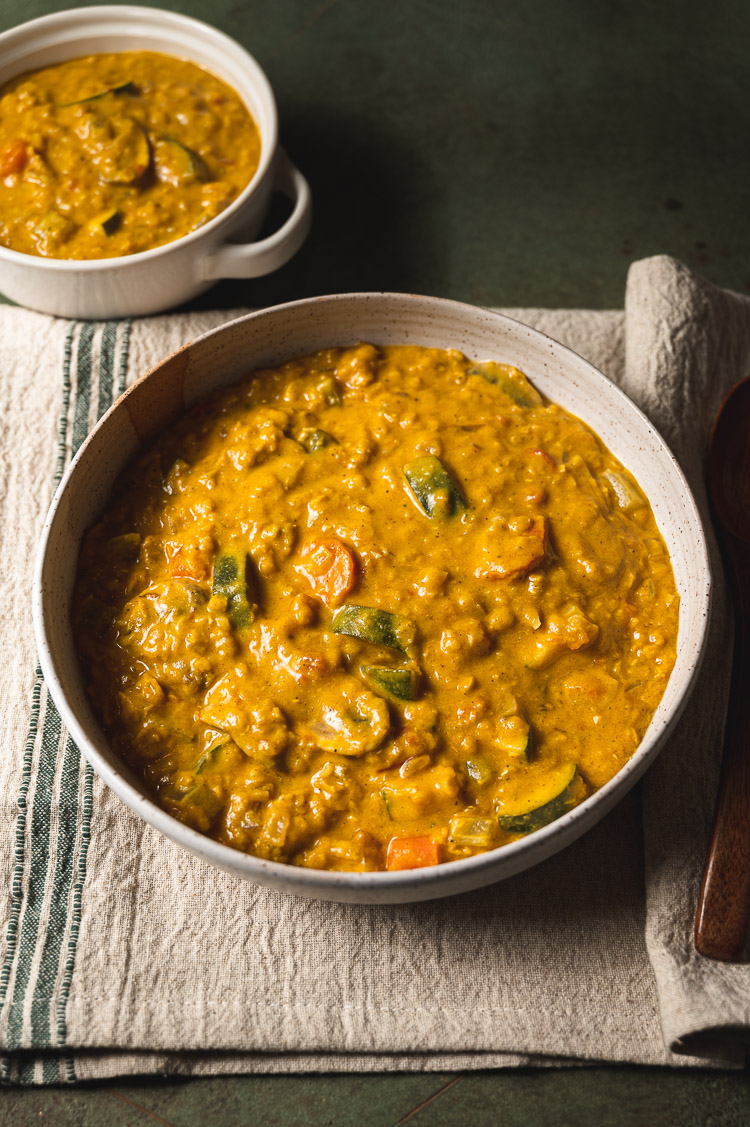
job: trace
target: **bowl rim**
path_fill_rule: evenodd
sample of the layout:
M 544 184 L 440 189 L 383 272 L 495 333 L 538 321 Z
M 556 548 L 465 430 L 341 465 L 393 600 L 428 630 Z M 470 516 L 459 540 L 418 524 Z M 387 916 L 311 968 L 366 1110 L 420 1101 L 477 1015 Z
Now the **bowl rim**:
M 71 461 L 53 497 L 40 537 L 34 568 L 32 614 L 40 664 L 50 692 L 76 744 L 106 784 L 139 816 L 174 842 L 216 866 L 262 884 L 313 898 L 358 900 L 358 894 L 381 893 L 383 902 L 406 900 L 436 898 L 488 884 L 534 866 L 583 835 L 622 799 L 651 764 L 678 722 L 697 679 L 705 654 L 712 601 L 712 575 L 705 530 L 692 490 L 674 454 L 648 417 L 619 386 L 575 351 L 517 319 L 487 308 L 457 301 L 414 294 L 380 291 L 325 295 L 297 300 L 257 310 L 216 326 L 164 357 L 134 382 L 95 425 Z M 699 542 L 703 583 L 696 596 L 701 621 L 692 640 L 693 652 L 669 713 L 653 729 L 653 718 L 635 752 L 612 778 L 566 814 L 533 833 L 474 856 L 424 868 L 396 871 L 355 872 L 315 869 L 267 860 L 220 843 L 179 821 L 134 786 L 100 754 L 64 695 L 45 633 L 45 592 L 42 580 L 49 537 L 58 510 L 77 467 L 92 442 L 114 414 L 124 409 L 127 398 L 148 380 L 155 379 L 172 357 L 249 321 L 261 320 L 269 315 L 305 311 L 322 303 L 400 301 L 415 307 L 428 304 L 434 312 L 451 309 L 462 315 L 481 315 L 502 325 L 519 326 L 548 345 L 557 360 L 584 373 L 612 397 L 607 410 L 614 410 L 617 401 L 632 412 L 668 464 L 693 519 Z M 496 867 L 505 870 L 492 877 L 481 874 Z M 419 888 L 417 897 L 409 894 Z
M 279 150 L 278 110 L 272 86 L 262 67 L 244 46 L 223 31 L 197 18 L 161 8 L 127 4 L 119 5 L 110 4 L 81 8 L 71 8 L 41 16 L 17 25 L 0 34 L 0 54 L 15 41 L 30 36 L 29 47 L 33 47 L 35 37 L 48 31 L 61 30 L 77 19 L 86 19 L 86 34 L 107 33 L 106 20 L 143 19 L 149 27 L 177 26 L 208 39 L 243 65 L 266 104 L 272 127 L 263 133 L 255 122 L 262 140 L 259 164 L 248 183 L 233 201 L 206 224 L 164 244 L 130 254 L 88 259 L 45 258 L 0 245 L 0 261 L 61 273 L 72 272 L 95 273 L 105 270 L 140 265 L 215 234 L 233 219 L 251 197 L 256 194 L 273 169 Z M 0 87 L 4 84 L 2 60 L 0 56 Z M 217 74 L 209 68 L 188 58 L 217 78 Z M 235 90 L 247 109 L 245 99 Z

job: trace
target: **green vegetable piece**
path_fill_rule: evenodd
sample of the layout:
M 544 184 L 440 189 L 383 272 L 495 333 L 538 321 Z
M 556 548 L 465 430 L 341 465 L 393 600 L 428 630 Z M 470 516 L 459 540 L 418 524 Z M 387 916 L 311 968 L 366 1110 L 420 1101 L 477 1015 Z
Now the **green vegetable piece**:
M 585 787 L 576 764 L 568 763 L 549 780 L 535 790 L 528 802 L 513 810 L 503 807 L 498 813 L 498 822 L 501 828 L 512 833 L 522 834 L 534 832 L 560 817 L 579 803 L 585 795 Z
M 116 564 L 132 564 L 136 562 L 139 556 L 141 543 L 141 536 L 137 533 L 126 533 L 113 537 L 108 544 L 108 552 L 110 560 Z
M 498 740 L 498 746 L 503 750 L 519 758 L 526 763 L 530 762 L 533 754 L 533 732 L 525 717 L 520 714 L 525 724 L 525 729 L 510 733 L 503 733 Z
M 61 104 L 59 108 L 67 108 L 73 106 L 86 104 L 98 101 L 110 95 L 122 95 L 137 96 L 141 93 L 139 89 L 133 82 L 126 82 L 117 86 L 106 89 L 86 98 Z
M 602 476 L 610 486 L 620 509 L 627 511 L 643 507 L 645 503 L 644 499 L 634 486 L 623 474 L 613 471 L 604 471 Z
M 466 502 L 458 487 L 439 458 L 429 455 L 414 460 L 403 467 L 404 476 L 416 500 L 427 516 L 434 520 L 444 520 L 466 508 Z
M 406 653 L 411 640 L 405 637 L 405 623 L 397 615 L 378 609 L 351 604 L 347 604 L 335 611 L 332 620 L 333 632 L 353 637 L 375 644 L 382 645 Z
M 166 582 L 161 589 L 161 594 L 157 594 L 159 586 L 151 589 L 156 594 L 157 604 L 161 598 L 165 605 L 176 611 L 179 615 L 189 615 L 197 608 L 204 605 L 208 602 L 209 596 L 205 590 L 191 581 L 175 579 Z
M 172 464 L 162 481 L 163 487 L 171 495 L 180 491 L 180 479 L 184 477 L 190 470 L 190 465 L 181 458 L 177 458 Z
M 193 768 L 195 775 L 198 775 L 220 765 L 224 752 L 230 745 L 232 741 L 224 740 L 214 745 L 200 755 Z
M 482 757 L 478 755 L 473 755 L 472 758 L 467 760 L 465 764 L 466 773 L 472 780 L 480 785 L 484 785 L 494 777 L 495 772 L 488 762 Z
M 498 824 L 493 818 L 479 817 L 472 815 L 456 815 L 449 822 L 449 840 L 452 844 L 477 848 L 486 848 L 490 846 L 498 839 Z
M 95 219 L 90 222 L 89 226 L 92 231 L 96 232 L 100 232 L 109 237 L 116 233 L 122 224 L 123 216 L 119 209 L 114 209 L 103 213 Z
M 232 627 L 238 631 L 243 631 L 253 624 L 257 608 L 248 598 L 248 557 L 246 552 L 232 549 L 224 549 L 216 557 L 214 563 L 212 592 L 227 597 L 227 613 Z
M 206 782 L 201 780 L 195 785 L 184 791 L 174 788 L 167 792 L 167 796 L 170 800 L 183 809 L 196 806 L 203 810 L 210 821 L 214 819 L 224 805 L 221 799 Z
M 53 209 L 48 212 L 38 220 L 33 229 L 34 240 L 40 252 L 45 254 L 57 248 L 73 231 L 75 226 L 72 220 Z
M 319 381 L 318 386 L 319 390 L 323 397 L 327 406 L 332 407 L 338 407 L 342 405 L 342 400 L 339 386 L 334 376 L 326 375 Z
M 484 363 L 474 365 L 468 369 L 467 375 L 478 375 L 497 387 L 517 404 L 522 407 L 528 408 L 542 405 L 543 401 L 541 396 L 520 370 L 512 366 L 489 361 Z
M 116 608 L 105 604 L 94 595 L 87 595 L 81 602 L 78 614 L 79 621 L 89 631 L 93 632 L 99 637 L 103 637 L 109 629 L 117 613 Z
M 405 701 L 412 701 L 416 699 L 417 695 L 418 674 L 414 669 L 361 666 L 361 672 L 375 689 L 396 700 Z
M 151 163 L 151 150 L 148 138 L 141 124 L 129 116 L 118 114 L 106 117 L 90 112 L 76 125 L 75 131 L 80 139 L 82 147 L 101 182 L 126 185 L 134 183 L 146 173 Z
M 309 453 L 313 453 L 333 444 L 338 444 L 336 439 L 329 433 L 321 429 L 309 429 L 301 432 L 297 439 L 300 445 Z
M 163 136 L 154 143 L 154 161 L 156 174 L 158 179 L 177 187 L 196 182 L 209 182 L 212 178 L 211 173 L 201 156 L 178 140 Z
M 415 801 L 413 795 L 403 793 L 385 786 L 381 791 L 381 796 L 389 819 L 399 823 L 411 821 L 419 817 L 422 812 L 420 807 Z

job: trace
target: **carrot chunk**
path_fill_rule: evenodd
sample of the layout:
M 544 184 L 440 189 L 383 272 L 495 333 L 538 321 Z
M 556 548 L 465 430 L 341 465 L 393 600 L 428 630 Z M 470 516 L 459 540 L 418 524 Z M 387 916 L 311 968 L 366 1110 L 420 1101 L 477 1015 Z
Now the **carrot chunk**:
M 309 542 L 302 550 L 299 569 L 307 579 L 316 595 L 328 607 L 336 606 L 353 590 L 356 583 L 357 567 L 355 554 L 344 544 L 333 537 Z
M 518 520 L 509 527 L 500 521 L 493 522 L 485 537 L 479 565 L 475 571 L 476 578 L 503 579 L 515 579 L 526 575 L 541 564 L 548 550 L 548 531 L 546 518 L 542 516 L 528 517 L 527 528 L 519 528 Z
M 14 173 L 22 171 L 28 160 L 28 152 L 26 142 L 20 139 L 8 141 L 0 150 L 0 178 L 4 178 Z
M 557 463 L 555 459 L 545 451 L 543 449 L 535 448 L 528 448 L 526 452 L 529 455 L 533 456 L 542 460 L 551 468 L 557 469 Z
M 180 548 L 170 562 L 168 569 L 170 577 L 183 579 L 198 583 L 205 581 L 208 577 L 210 572 L 210 566 L 198 550 L 194 547 L 185 545 Z
M 434 866 L 440 862 L 440 848 L 437 842 L 427 836 L 422 837 L 394 837 L 390 839 L 387 849 L 386 868 L 392 871 Z

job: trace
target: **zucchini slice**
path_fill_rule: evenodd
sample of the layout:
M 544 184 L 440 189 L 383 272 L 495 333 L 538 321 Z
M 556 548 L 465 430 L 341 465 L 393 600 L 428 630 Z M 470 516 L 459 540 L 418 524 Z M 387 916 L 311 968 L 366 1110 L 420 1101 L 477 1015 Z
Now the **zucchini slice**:
M 154 143 L 154 162 L 157 178 L 176 187 L 199 181 L 205 183 L 212 179 L 210 171 L 201 156 L 178 140 L 164 136 Z
M 523 372 L 513 366 L 490 361 L 474 365 L 468 369 L 467 375 L 479 375 L 511 398 L 517 405 L 527 408 L 542 405 L 543 401 L 541 395 L 531 384 Z
M 124 533 L 116 536 L 109 540 L 107 546 L 109 560 L 115 565 L 133 565 L 138 559 L 141 546 L 141 536 L 137 533 Z
M 430 519 L 437 520 L 447 519 L 467 507 L 465 499 L 443 463 L 435 455 L 428 455 L 414 460 L 403 467 L 403 472 L 410 489 L 420 507 Z
M 134 119 L 123 114 L 102 117 L 92 112 L 75 128 L 84 150 L 102 183 L 121 184 L 131 184 L 137 181 L 144 175 L 151 165 L 151 150 L 148 138 L 142 126 Z
M 453 844 L 460 847 L 470 847 L 484 849 L 491 847 L 498 839 L 498 824 L 493 818 L 470 815 L 456 815 L 450 820 L 449 827 L 448 840 Z
M 119 229 L 122 223 L 123 217 L 122 212 L 116 208 L 103 213 L 89 222 L 89 229 L 94 233 L 101 233 L 108 237 L 116 233 Z
M 417 697 L 418 675 L 416 669 L 404 668 L 388 668 L 362 665 L 359 670 L 375 690 L 384 693 L 395 700 L 404 701 L 414 701 Z
M 614 494 L 618 507 L 626 512 L 644 506 L 645 502 L 643 498 L 632 483 L 622 474 L 613 471 L 606 471 L 601 474 L 608 483 Z
M 330 375 L 326 375 L 318 382 L 317 387 L 324 401 L 328 407 L 340 407 L 342 404 L 341 392 L 335 376 Z
M 511 833 L 524 834 L 532 832 L 541 828 L 560 817 L 579 803 L 585 796 L 585 786 L 575 763 L 568 763 L 536 787 L 528 800 L 520 804 L 514 809 L 504 806 L 498 810 L 498 822 L 501 828 Z
M 106 604 L 93 595 L 86 595 L 80 605 L 78 611 L 78 619 L 85 629 L 100 638 L 104 636 L 111 626 L 117 614 L 116 608 Z
M 223 739 L 218 742 L 202 753 L 196 761 L 192 769 L 196 776 L 221 766 L 227 757 L 227 754 L 232 747 L 237 747 L 231 739 Z
M 72 220 L 53 208 L 42 216 L 35 224 L 33 228 L 33 236 L 37 247 L 43 255 L 55 249 L 71 235 L 75 226 Z
M 190 822 L 196 821 L 200 825 L 204 824 L 209 826 L 224 805 L 224 801 L 205 781 L 201 780 L 187 789 L 172 787 L 164 795 L 186 818 Z
M 530 762 L 533 752 L 533 733 L 530 725 L 526 717 L 521 711 L 510 716 L 503 718 L 498 738 L 498 746 L 504 751 L 526 763 Z
M 470 759 L 465 760 L 465 770 L 470 779 L 481 786 L 486 785 L 494 776 L 496 772 L 486 759 L 480 755 L 473 754 Z
M 213 594 L 219 594 L 227 597 L 227 614 L 234 630 L 242 631 L 252 625 L 258 607 L 251 602 L 248 593 L 248 557 L 246 552 L 234 549 L 224 549 L 219 551 L 214 562 L 212 589 Z
M 314 453 L 332 444 L 337 444 L 337 440 L 329 433 L 321 429 L 307 429 L 300 432 L 296 440 L 308 453 Z
M 389 819 L 396 822 L 408 822 L 419 818 L 423 812 L 423 808 L 415 798 L 413 794 L 388 787 L 383 787 L 380 792 L 386 813 Z
M 129 81 L 116 86 L 108 88 L 89 97 L 61 104 L 58 108 L 64 108 L 96 102 L 110 95 L 117 95 L 140 96 L 140 89 L 133 83 Z
M 140 89 L 132 82 L 128 81 L 109 89 L 106 93 L 117 95 L 140 96 Z
M 407 653 L 408 642 L 404 637 L 404 621 L 394 614 L 383 610 L 352 604 L 346 604 L 334 612 L 332 622 L 333 632 L 345 635 Z

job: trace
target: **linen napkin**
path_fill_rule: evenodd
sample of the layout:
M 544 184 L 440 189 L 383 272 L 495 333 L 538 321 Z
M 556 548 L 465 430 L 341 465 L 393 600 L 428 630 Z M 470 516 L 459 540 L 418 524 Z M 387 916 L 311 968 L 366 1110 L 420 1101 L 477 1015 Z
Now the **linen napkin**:
M 34 550 L 53 487 L 90 427 L 123 388 L 171 349 L 232 316 L 227 313 L 178 315 L 118 323 L 68 323 L 12 307 L 0 310 L 1 449 L 4 468 L 0 496 L 3 628 L 0 655 L 0 861 L 4 891 L 0 904 L 0 1045 L 5 1082 L 58 1083 L 137 1073 L 440 1070 L 609 1061 L 661 1065 L 740 1065 L 750 1026 L 750 969 L 706 962 L 692 951 L 691 928 L 717 779 L 728 682 L 730 625 L 715 545 L 716 597 L 708 658 L 681 726 L 641 784 L 599 826 L 561 854 L 526 873 L 472 894 L 424 904 L 379 907 L 317 903 L 254 887 L 206 866 L 139 821 L 94 775 L 63 728 L 36 665 L 29 606 Z M 725 390 L 750 369 L 750 300 L 718 290 L 667 257 L 636 263 L 630 271 L 624 312 L 522 310 L 508 311 L 584 354 L 646 409 L 680 458 L 706 516 L 702 461 L 709 420 Z

